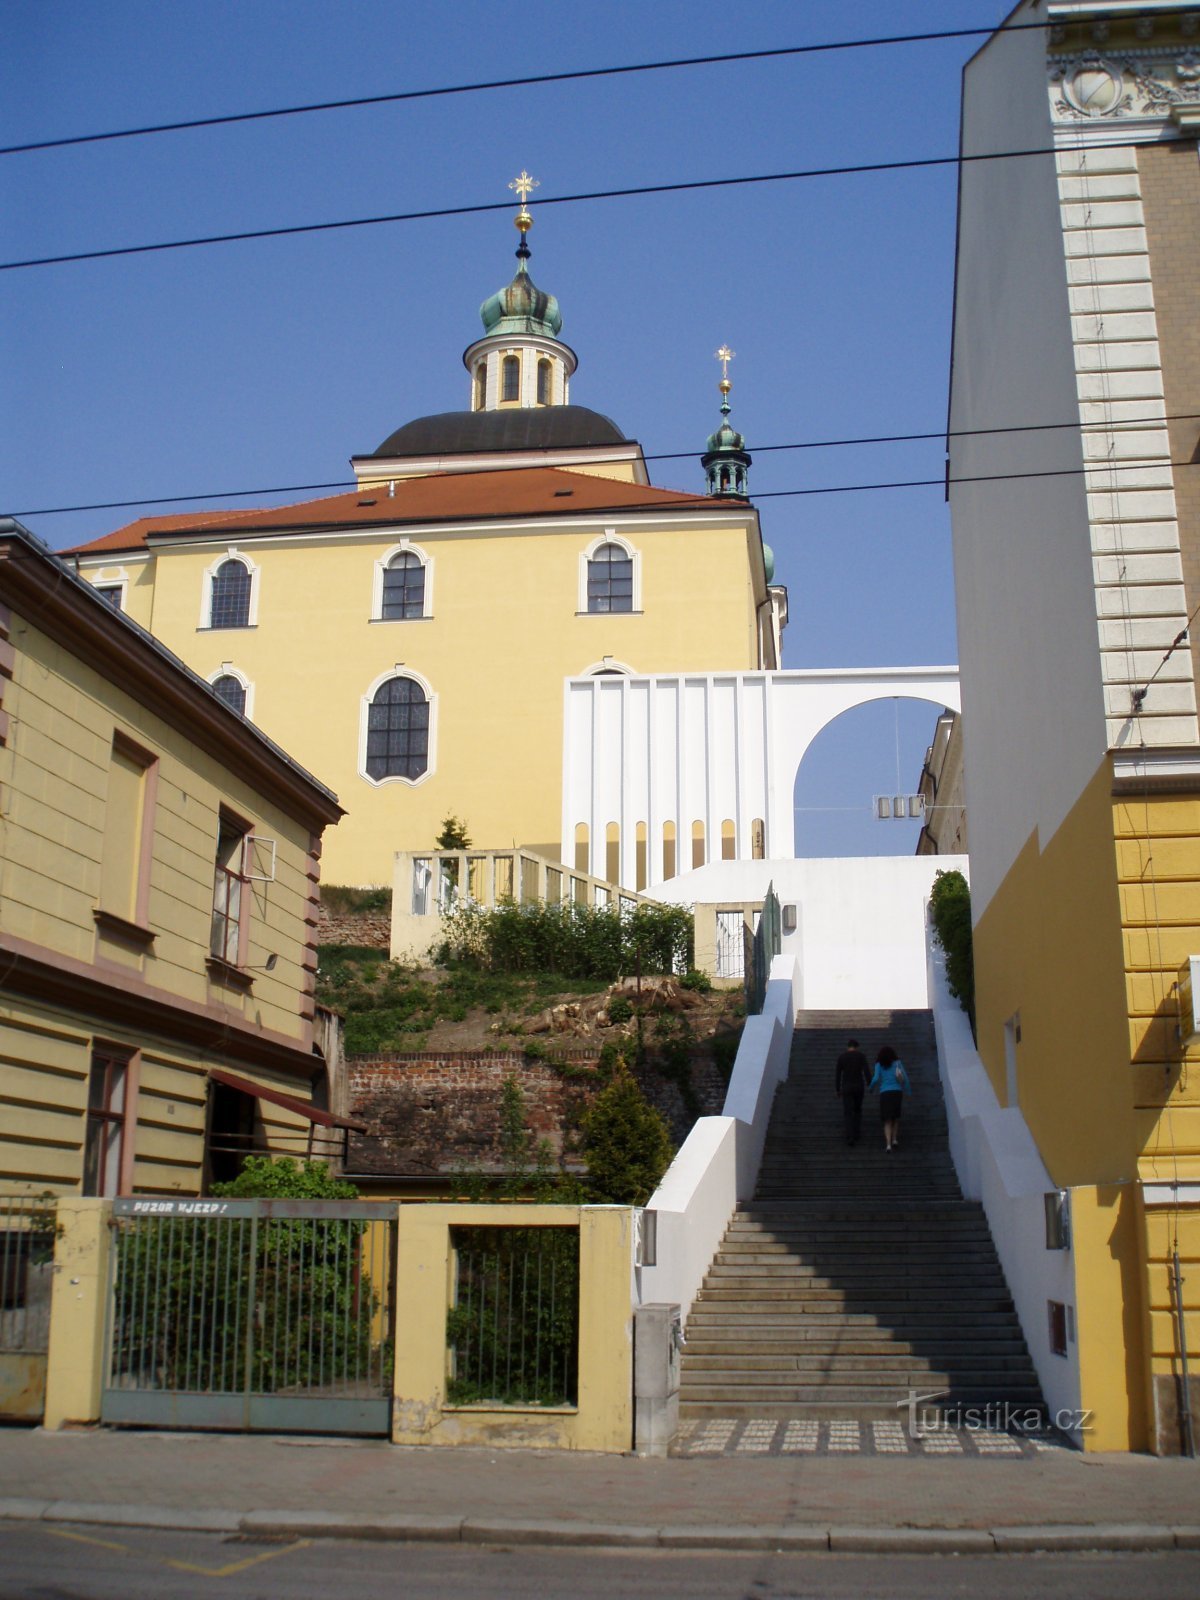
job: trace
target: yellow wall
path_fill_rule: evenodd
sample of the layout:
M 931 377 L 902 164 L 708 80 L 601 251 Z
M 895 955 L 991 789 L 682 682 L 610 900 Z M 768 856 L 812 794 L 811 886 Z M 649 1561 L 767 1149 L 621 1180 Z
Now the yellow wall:
M 1200 1309 L 1200 1208 L 1193 1203 L 1190 1207 L 1148 1207 L 1144 1208 L 1143 1244 L 1146 1279 L 1146 1342 L 1148 1350 L 1147 1401 L 1156 1448 L 1164 1453 L 1179 1454 L 1178 1402 L 1181 1367 L 1179 1356 L 1180 1340 L 1172 1278 L 1172 1253 L 1178 1248 L 1182 1281 L 1182 1308 L 1191 1384 L 1194 1429 L 1200 1426 Z
M 137 1052 L 137 1088 L 128 1124 L 134 1142 L 133 1193 L 198 1195 L 202 1182 L 209 1068 L 226 1064 L 219 1052 L 188 1049 L 93 1015 L 41 1007 L 0 995 L 0 1169 L 7 1187 L 28 1186 L 31 1192 L 77 1193 L 81 1184 L 89 1067 L 94 1040 Z M 285 1108 L 260 1100 L 262 1142 L 270 1153 L 304 1157 L 310 1123 Z M 280 1072 L 230 1061 L 238 1077 L 305 1099 L 308 1087 Z
M 204 1004 L 214 997 L 206 962 L 209 949 L 219 809 L 224 802 L 278 844 L 275 882 L 251 884 L 248 966 L 262 966 L 270 952 L 279 956 L 274 972 L 256 972 L 251 995 L 221 989 L 221 1004 L 274 1032 L 300 1040 L 305 1032 L 297 1003 L 307 930 L 309 832 L 244 780 L 19 616 L 10 629 L 16 653 L 14 680 L 5 702 L 14 719 L 6 747 L 0 751 L 0 783 L 5 799 L 0 925 L 7 934 L 79 962 L 109 959 L 169 995 Z M 103 862 L 110 829 L 126 849 L 129 818 L 119 790 L 110 797 L 114 732 L 127 735 L 158 760 L 148 912 L 155 938 L 148 946 L 105 934 L 92 917 L 97 905 L 129 917 L 129 897 L 119 907 L 103 906 Z
M 395 1443 L 574 1449 L 622 1453 L 632 1448 L 632 1283 L 633 1212 L 623 1207 L 432 1205 L 401 1206 L 397 1255 L 396 1302 L 401 1309 L 405 1336 L 397 1340 L 393 1438 Z M 570 1408 L 451 1406 L 446 1405 L 447 1364 L 446 1315 L 451 1302 L 451 1227 L 479 1225 L 537 1227 L 565 1224 L 580 1228 L 580 1274 L 578 1407 Z
M 1110 769 L 1106 761 L 1097 771 L 1074 808 L 1044 849 L 1031 837 L 977 923 L 974 936 L 979 1051 L 1001 1105 L 1006 1104 L 1005 1022 L 1019 1012 L 1022 1039 L 1017 1048 L 1019 1105 L 1055 1184 L 1064 1187 L 1134 1178 L 1136 1163 L 1119 899 L 1113 849 Z
M 447 812 L 466 819 L 474 842 L 487 848 L 521 844 L 557 857 L 561 824 L 563 681 L 610 656 L 640 672 L 752 669 L 760 665 L 756 609 L 749 546 L 757 539 L 752 519 L 730 507 L 727 526 L 616 526 L 641 554 L 642 615 L 579 615 L 579 555 L 605 530 L 603 517 L 579 527 L 536 528 L 520 533 L 460 529 L 412 533 L 412 540 L 432 561 L 432 617 L 407 621 L 371 622 L 374 565 L 408 530 L 307 540 L 243 541 L 237 548 L 261 568 L 256 627 L 208 632 L 199 627 L 204 573 L 230 546 L 224 543 L 157 552 L 152 616 L 139 618 L 207 680 L 227 661 L 254 683 L 252 718 L 293 757 L 333 788 L 349 814 L 325 843 L 324 881 L 387 884 L 394 850 L 430 847 Z M 398 662 L 425 679 L 436 697 L 436 742 L 429 776 L 415 785 L 394 779 L 377 786 L 358 775 L 362 696 Z
M 1149 1443 L 1146 1403 L 1146 1334 L 1140 1242 L 1141 1224 L 1139 1191 L 1134 1183 L 1075 1188 L 1071 1195 L 1071 1234 L 1076 1267 L 1075 1306 L 1077 1347 L 1079 1353 L 1081 1405 L 1092 1412 L 1088 1430 L 1082 1435 L 1087 1451 L 1143 1450 Z

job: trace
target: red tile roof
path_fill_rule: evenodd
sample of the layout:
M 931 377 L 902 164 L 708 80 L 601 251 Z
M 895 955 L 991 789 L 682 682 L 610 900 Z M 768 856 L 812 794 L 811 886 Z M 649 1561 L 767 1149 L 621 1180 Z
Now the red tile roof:
M 142 518 L 96 540 L 74 547 L 63 554 L 88 554 L 134 550 L 160 535 L 199 533 L 248 533 L 411 523 L 471 521 L 530 516 L 565 516 L 673 508 L 713 508 L 713 498 L 553 468 L 542 467 L 432 475 L 396 480 L 394 496 L 384 486 L 276 508 L 203 511 Z

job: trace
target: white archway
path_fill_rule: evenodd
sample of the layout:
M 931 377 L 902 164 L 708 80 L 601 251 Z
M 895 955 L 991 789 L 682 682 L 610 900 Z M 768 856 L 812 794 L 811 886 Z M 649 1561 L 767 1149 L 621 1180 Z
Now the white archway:
M 565 701 L 562 840 L 574 840 L 578 825 L 587 825 L 594 874 L 604 875 L 603 844 L 609 824 L 619 825 L 622 885 L 635 884 L 634 845 L 638 823 L 646 826 L 651 885 L 662 880 L 662 832 L 670 824 L 677 840 L 691 837 L 699 822 L 705 841 L 720 841 L 725 821 L 734 822 L 735 859 L 753 859 L 755 837 L 764 836 L 766 857 L 793 858 L 793 787 L 801 760 L 821 731 L 844 712 L 871 701 L 898 697 L 924 699 L 939 707 L 961 708 L 957 666 L 932 666 L 658 676 L 573 678 L 566 682 Z

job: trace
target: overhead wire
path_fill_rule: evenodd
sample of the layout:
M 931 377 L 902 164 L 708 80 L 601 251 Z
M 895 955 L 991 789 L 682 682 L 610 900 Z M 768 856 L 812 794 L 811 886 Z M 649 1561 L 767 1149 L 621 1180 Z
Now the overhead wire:
M 178 120 L 0 146 L 0 157 L 287 117 L 427 99 L 696 67 L 986 36 L 999 31 L 993 24 L 980 26 L 804 44 L 631 63 L 438 86 Z M 1046 29 L 1047 22 L 1013 23 L 1004 32 Z
M 966 484 L 1080 476 L 1100 470 L 1112 470 L 1090 464 L 1080 467 L 958 476 L 814 486 L 761 492 L 746 497 L 745 503 L 752 507 L 757 501 L 769 498 L 796 497 L 935 487 L 941 489 Z M 4 513 L 15 518 L 115 510 L 128 510 L 206 500 L 247 498 L 261 496 L 339 490 L 349 492 L 361 488 L 355 480 L 344 479 L 325 482 L 114 501 L 51 507 L 27 508 Z M 1187 467 L 1200 465 L 1200 459 L 1154 462 L 1156 466 Z M 530 470 L 519 465 L 498 469 L 498 471 Z M 197 512 L 215 518 L 220 510 Z M 386 471 L 381 469 L 379 479 L 386 479 Z
M 0 271 L 11 271 L 184 250 L 217 245 L 510 211 L 510 200 L 429 209 L 235 231 L 2 261 Z M 727 177 L 686 180 L 539 197 L 538 204 L 543 207 L 838 177 L 956 167 L 979 162 L 1014 160 L 1056 155 L 1055 145 L 1017 149 L 876 162 L 868 162 Z M 1071 143 L 1074 152 L 1096 148 L 1113 149 L 1109 140 L 1095 144 Z

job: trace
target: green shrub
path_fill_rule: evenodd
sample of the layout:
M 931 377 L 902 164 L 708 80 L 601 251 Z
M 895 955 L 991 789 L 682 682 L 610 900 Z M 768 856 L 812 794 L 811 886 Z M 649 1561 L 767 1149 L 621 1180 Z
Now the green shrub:
M 975 1029 L 975 1002 L 970 892 L 965 878 L 959 870 L 936 873 L 930 897 L 931 917 L 938 942 L 946 954 L 946 970 L 949 989 L 968 1015 L 973 1033 Z
M 457 904 L 445 919 L 445 957 L 449 964 L 461 963 L 501 972 L 557 973 L 571 980 L 597 980 L 609 982 L 640 970 L 645 975 L 686 970 L 691 961 L 694 919 L 686 907 L 641 905 L 633 908 L 509 902 L 488 908 L 468 902 Z
M 344 915 L 390 913 L 392 900 L 391 888 L 381 887 L 361 888 L 322 884 L 320 891 L 320 898 L 323 908 L 330 913 Z
M 628 998 L 621 996 L 616 996 L 608 1003 L 607 1010 L 610 1021 L 615 1025 L 620 1025 L 626 1023 L 633 1017 L 634 1007 Z
M 597 1203 L 643 1206 L 656 1188 L 671 1159 L 673 1151 L 669 1130 L 661 1114 L 648 1103 L 622 1058 L 607 1086 L 598 1094 L 582 1121 L 582 1146 L 587 1167 L 590 1198 Z
M 708 974 L 696 968 L 690 968 L 680 979 L 681 987 L 691 990 L 701 993 L 709 993 L 712 989 L 712 981 Z

